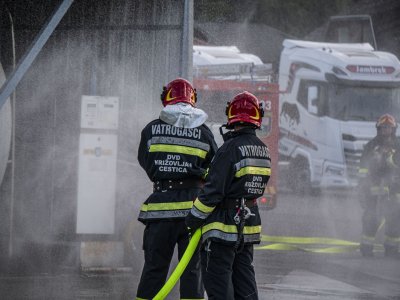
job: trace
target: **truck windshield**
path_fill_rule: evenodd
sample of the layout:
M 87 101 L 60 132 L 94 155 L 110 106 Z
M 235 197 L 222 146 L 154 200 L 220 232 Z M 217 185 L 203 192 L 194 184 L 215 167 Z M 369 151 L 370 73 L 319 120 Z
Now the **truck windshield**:
M 356 121 L 376 121 L 382 114 L 389 113 L 399 119 L 400 115 L 400 87 L 388 88 L 366 87 L 356 86 L 330 85 L 329 90 L 328 115 L 336 119 L 347 121 L 351 120 Z

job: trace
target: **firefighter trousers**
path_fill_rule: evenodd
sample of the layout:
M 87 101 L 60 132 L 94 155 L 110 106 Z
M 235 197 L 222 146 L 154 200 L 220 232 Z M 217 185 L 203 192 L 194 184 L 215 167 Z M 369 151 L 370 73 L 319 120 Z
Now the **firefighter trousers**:
M 178 253 L 178 259 L 181 259 L 186 249 L 189 242 L 189 237 L 187 228 L 184 220 L 150 222 L 146 225 L 143 237 L 143 247 L 145 260 L 143 269 L 137 292 L 137 299 L 152 299 L 165 284 L 168 274 L 170 263 L 173 256 L 175 246 L 177 243 Z M 204 291 L 201 278 L 200 263 L 200 257 L 199 250 L 197 249 L 187 267 L 183 273 L 180 280 L 180 295 L 181 299 L 204 299 Z
M 398 243 L 393 244 L 391 241 L 394 240 L 398 240 L 400 237 L 400 203 L 395 201 L 392 199 L 380 199 L 377 197 L 369 197 L 365 204 L 364 212 L 362 218 L 362 232 L 363 236 L 362 240 L 362 244 L 373 245 L 375 236 L 383 218 L 385 218 L 385 247 L 392 247 L 398 248 Z M 380 200 L 383 203 L 379 203 Z
M 234 246 L 216 242 L 210 242 L 207 240 L 201 248 L 201 260 L 203 281 L 207 295 L 209 300 L 239 300 L 243 299 L 250 300 L 258 300 L 258 295 L 253 264 L 253 245 L 244 245 L 242 252 L 236 253 Z
M 377 230 L 380 224 L 381 219 L 383 216 L 383 205 L 381 208 L 379 205 L 379 198 L 375 196 L 370 196 L 365 199 L 364 209 L 362 217 L 362 235 L 370 238 L 374 238 L 377 232 Z

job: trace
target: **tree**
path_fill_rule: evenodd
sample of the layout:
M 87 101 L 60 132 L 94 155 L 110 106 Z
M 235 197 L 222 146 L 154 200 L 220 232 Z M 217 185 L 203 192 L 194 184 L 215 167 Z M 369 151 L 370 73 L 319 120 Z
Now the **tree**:
M 261 23 L 277 29 L 286 33 L 300 38 L 321 25 L 328 20 L 329 16 L 347 11 L 351 5 L 356 0 L 338 0 L 330 1 L 310 0 L 258 0 L 254 1 L 246 0 L 241 1 L 229 0 L 200 0 L 195 2 L 195 14 L 194 12 L 195 21 L 204 22 L 238 22 Z

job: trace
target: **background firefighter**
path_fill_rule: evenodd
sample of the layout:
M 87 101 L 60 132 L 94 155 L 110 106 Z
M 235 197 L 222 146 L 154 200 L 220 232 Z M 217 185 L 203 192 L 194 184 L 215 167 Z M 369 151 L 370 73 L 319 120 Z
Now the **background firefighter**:
M 224 143 L 217 152 L 211 164 L 204 187 L 186 219 L 187 225 L 192 231 L 202 226 L 202 237 L 201 258 L 203 281 L 209 299 L 258 299 L 258 295 L 253 264 L 253 244 L 260 242 L 261 222 L 256 198 L 262 195 L 269 179 L 271 162 L 268 148 L 256 135 L 255 130 L 261 126 L 263 110 L 255 96 L 247 92 L 243 92 L 234 97 L 227 105 L 226 112 L 228 119 L 227 128 L 232 130 L 223 135 Z
M 360 250 L 363 256 L 372 256 L 376 233 L 384 217 L 385 227 L 385 238 L 384 245 L 386 257 L 398 254 L 398 249 L 400 234 L 400 198 L 399 191 L 400 160 L 398 156 L 400 153 L 400 143 L 396 135 L 397 124 L 395 118 L 389 114 L 385 114 L 379 118 L 376 124 L 377 134 L 373 139 L 366 144 L 361 158 L 359 171 L 360 181 L 360 202 L 363 209 L 362 224 L 362 234 L 360 246 Z
M 146 225 L 143 237 L 143 246 L 145 261 L 137 292 L 137 299 L 152 299 L 165 283 L 176 243 L 178 247 L 178 258 L 181 258 L 189 242 L 189 236 L 184 219 L 190 210 L 203 184 L 202 179 L 217 148 L 213 135 L 209 129 L 204 123 L 208 115 L 203 111 L 195 107 L 197 95 L 191 84 L 185 79 L 177 78 L 164 87 L 161 96 L 161 100 L 164 107 L 159 118 L 150 122 L 142 131 L 138 154 L 138 161 L 154 184 L 153 192 L 142 205 L 139 215 L 138 220 Z M 180 283 L 180 293 L 181 299 L 204 299 L 204 291 L 201 279 L 199 251 L 196 251 L 181 278 Z

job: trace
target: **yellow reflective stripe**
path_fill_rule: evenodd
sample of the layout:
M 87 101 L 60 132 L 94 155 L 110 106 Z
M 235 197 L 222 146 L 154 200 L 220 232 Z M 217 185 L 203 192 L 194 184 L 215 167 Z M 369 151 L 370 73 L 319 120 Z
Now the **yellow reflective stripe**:
M 243 233 L 246 234 L 254 234 L 261 233 L 261 225 L 251 226 L 246 226 L 246 224 L 243 230 Z
M 202 233 L 204 234 L 209 231 L 215 229 L 220 230 L 224 232 L 231 233 L 237 233 L 237 229 L 236 225 L 227 225 L 223 223 L 218 222 L 214 222 L 203 226 L 202 229 Z
M 360 243 L 343 240 L 321 237 L 298 237 L 276 236 L 272 236 L 262 235 L 261 242 L 272 242 L 272 244 L 257 246 L 253 249 L 258 250 L 278 250 L 297 251 L 301 251 L 319 253 L 341 253 L 359 250 Z M 383 251 L 383 246 L 379 244 L 374 244 L 374 237 L 370 237 L 363 235 L 362 238 L 363 244 L 368 240 L 370 244 L 374 246 L 374 251 Z M 321 247 L 321 245 L 333 245 L 330 247 Z M 306 247 L 301 245 L 305 244 L 310 244 Z
M 206 179 L 208 175 L 209 171 L 209 169 L 208 167 L 202 177 L 202 179 Z
M 332 254 L 350 252 L 348 251 L 356 250 L 359 248 L 359 244 L 355 245 L 351 245 L 339 247 L 331 247 L 315 249 L 311 248 L 305 248 L 289 244 L 273 244 L 269 245 L 261 246 L 257 246 L 253 249 L 258 250 L 269 250 L 290 251 L 300 251 L 318 253 L 330 253 Z
M 367 174 L 368 172 L 368 168 L 360 168 L 358 172 L 358 173 L 363 174 Z
M 248 174 L 257 175 L 264 175 L 268 176 L 271 174 L 271 170 L 270 168 L 260 167 L 252 167 L 248 166 L 248 167 L 241 168 L 240 170 L 235 173 L 235 177 L 241 177 Z
M 142 211 L 147 212 L 148 209 L 146 208 L 148 208 L 147 205 L 148 204 L 142 204 L 141 208 L 139 209 Z
M 226 233 L 237 233 L 237 226 L 235 225 L 229 225 L 219 222 L 214 222 L 203 226 L 202 229 L 202 233 L 204 234 L 209 231 L 212 230 L 219 230 Z M 245 234 L 252 234 L 261 233 L 261 225 L 257 225 L 255 226 L 245 226 L 243 230 L 244 235 Z
M 283 243 L 304 244 L 317 244 L 338 245 L 344 246 L 347 245 L 357 245 L 358 243 L 351 242 L 349 241 L 329 238 L 311 237 L 298 237 L 278 236 L 274 236 L 262 235 L 261 240 L 261 241 L 266 242 Z
M 388 186 L 373 186 L 369 188 L 371 189 L 370 190 L 371 194 L 376 195 L 383 195 L 389 193 L 389 189 Z
M 390 154 L 386 161 L 390 167 L 394 168 L 398 168 L 398 167 L 394 162 L 393 157 L 393 153 L 390 153 Z
M 143 204 L 141 208 L 141 211 L 152 211 L 171 210 L 190 209 L 193 205 L 193 201 L 188 201 L 184 202 L 180 202 L 162 203 L 153 203 Z
M 386 241 L 395 242 L 393 243 L 398 243 L 400 242 L 400 238 L 396 237 L 392 237 L 385 235 L 385 237 Z
M 381 222 L 377 230 L 378 233 L 383 227 L 386 221 L 385 222 L 385 218 L 384 217 L 381 221 Z
M 199 210 L 204 213 L 211 213 L 215 208 L 216 207 L 211 207 L 204 205 L 198 198 L 194 201 L 193 206 L 195 207 Z
M 171 145 L 155 144 L 150 146 L 149 152 L 168 152 L 184 154 L 196 156 L 203 158 L 205 158 L 207 154 L 207 151 L 201 149 L 184 146 Z

